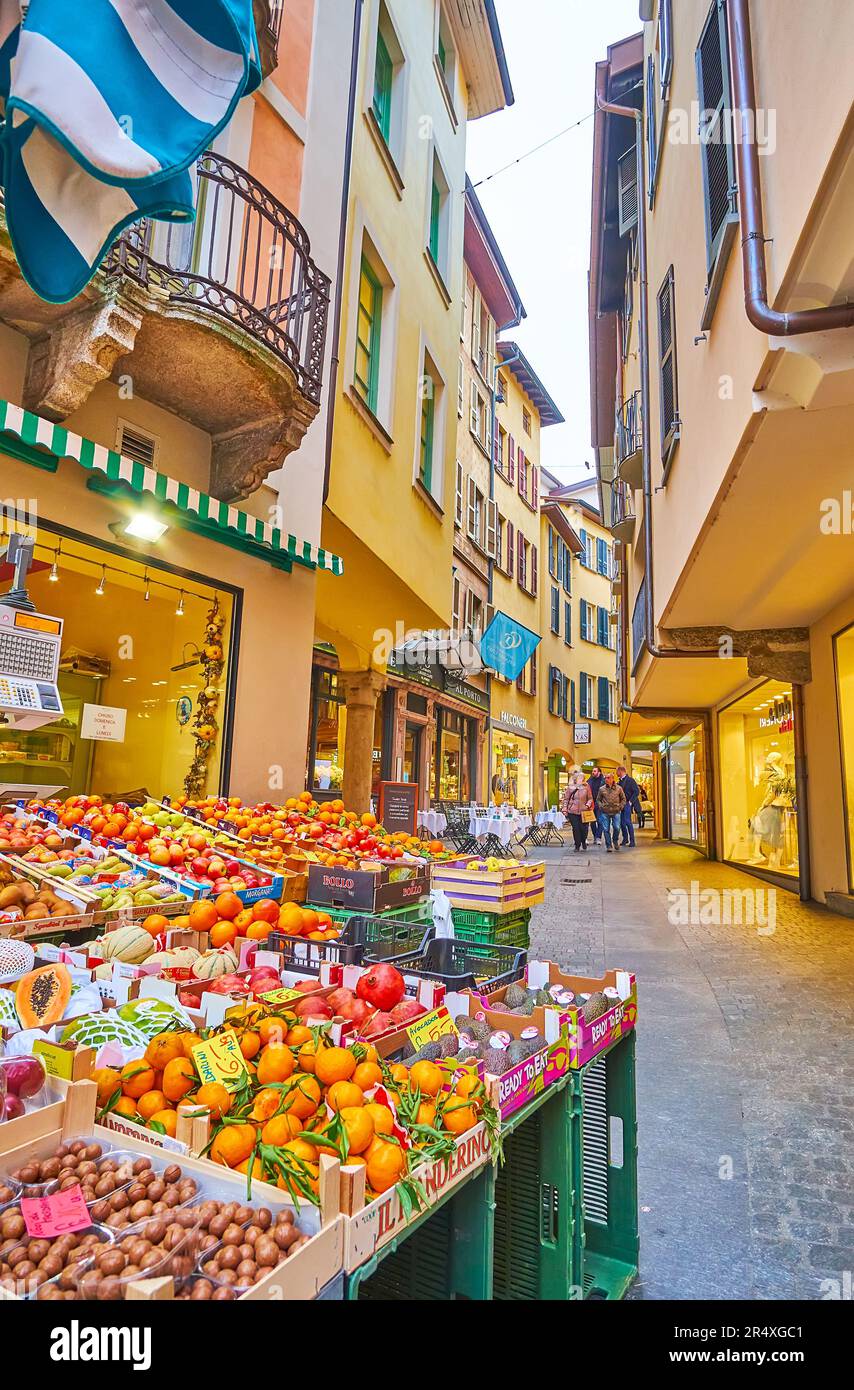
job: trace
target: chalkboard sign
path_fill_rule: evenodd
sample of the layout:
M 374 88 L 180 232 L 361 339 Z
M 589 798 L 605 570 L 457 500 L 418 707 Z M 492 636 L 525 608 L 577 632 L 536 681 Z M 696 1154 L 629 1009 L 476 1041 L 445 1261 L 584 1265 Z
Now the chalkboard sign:
M 380 786 L 379 809 L 379 821 L 389 833 L 405 832 L 411 835 L 416 834 L 420 784 L 405 782 L 397 782 L 381 781 Z

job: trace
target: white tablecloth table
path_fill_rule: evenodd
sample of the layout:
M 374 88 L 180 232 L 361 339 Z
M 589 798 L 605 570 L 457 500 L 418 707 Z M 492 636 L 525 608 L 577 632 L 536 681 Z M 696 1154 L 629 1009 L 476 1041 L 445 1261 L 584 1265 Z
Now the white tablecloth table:
M 536 815 L 536 825 L 543 826 L 550 824 L 558 831 L 562 830 L 566 823 L 566 818 L 559 810 L 555 809 L 539 811 Z
M 502 814 L 497 811 L 491 811 L 485 814 L 479 814 L 474 811 L 470 814 L 469 833 L 477 839 L 491 834 L 495 835 L 503 846 L 507 847 L 514 836 L 531 826 L 530 818 L 517 811 Z
M 434 809 L 418 812 L 417 823 L 419 827 L 423 826 L 436 838 L 443 836 L 447 828 L 447 818 L 443 813 Z

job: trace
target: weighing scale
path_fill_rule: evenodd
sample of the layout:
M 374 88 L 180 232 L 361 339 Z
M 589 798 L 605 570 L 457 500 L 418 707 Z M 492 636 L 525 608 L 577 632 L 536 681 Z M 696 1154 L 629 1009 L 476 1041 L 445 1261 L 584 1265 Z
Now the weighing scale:
M 63 627 L 63 619 L 37 612 L 28 596 L 25 585 L 35 543 L 34 538 L 14 533 L 3 551 L 7 560 L 16 567 L 12 589 L 0 601 L 0 726 L 25 731 L 36 729 L 60 719 L 64 712 L 57 684 Z

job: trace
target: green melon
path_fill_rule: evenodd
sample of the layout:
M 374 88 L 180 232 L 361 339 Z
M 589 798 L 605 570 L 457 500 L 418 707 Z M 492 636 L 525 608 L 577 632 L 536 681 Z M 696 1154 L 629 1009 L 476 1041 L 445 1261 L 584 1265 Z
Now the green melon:
M 121 1006 L 118 1012 L 119 1016 L 150 1038 L 179 1025 L 183 1029 L 192 1031 L 193 1025 L 190 1017 L 180 1004 L 171 1000 L 152 998 L 132 1000 Z
M 61 1043 L 73 1041 L 84 1047 L 99 1048 L 109 1042 L 114 1042 L 124 1047 L 146 1049 L 149 1040 L 148 1036 L 132 1024 L 119 1016 L 116 1012 L 111 1011 L 93 1015 L 85 1015 L 71 1021 L 62 1033 Z

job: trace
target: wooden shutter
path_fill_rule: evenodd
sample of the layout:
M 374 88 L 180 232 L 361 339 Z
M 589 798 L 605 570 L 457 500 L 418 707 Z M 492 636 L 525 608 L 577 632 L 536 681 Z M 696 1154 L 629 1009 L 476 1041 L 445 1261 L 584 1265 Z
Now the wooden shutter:
M 659 0 L 658 31 L 659 61 L 660 65 L 659 81 L 662 101 L 666 101 L 668 97 L 672 72 L 673 56 L 672 21 L 672 0 Z
M 576 685 L 574 680 L 570 680 L 570 721 L 574 723 L 576 718 Z
M 588 639 L 587 602 L 581 598 L 580 603 L 580 632 L 582 639 Z
M 517 581 L 520 587 L 525 588 L 527 579 L 526 572 L 525 539 L 524 535 L 521 531 L 517 531 Z
M 461 419 L 464 414 L 464 364 L 462 358 L 460 358 L 458 368 L 458 405 L 457 403 L 458 415 Z
M 531 578 L 530 583 L 530 591 L 535 598 L 538 593 L 538 547 L 532 544 L 530 555 Z
M 539 498 L 539 467 L 531 465 L 530 494 L 531 505 L 534 510 L 538 510 Z
M 590 713 L 588 706 L 588 690 L 587 677 L 586 673 L 581 672 L 579 677 L 580 687 L 579 693 L 580 695 L 580 715 L 582 719 L 588 718 Z
M 548 710 L 549 714 L 554 714 L 554 700 L 555 678 L 556 667 L 550 665 L 548 671 Z
M 477 539 L 478 529 L 477 523 L 478 519 L 477 514 L 478 508 L 476 480 L 470 476 L 468 480 L 467 505 L 467 517 L 466 528 L 468 536 L 473 539 Z
M 551 591 L 551 630 L 555 633 L 559 633 L 559 590 L 553 587 Z
M 638 220 L 637 158 L 635 143 L 621 156 L 617 163 L 618 205 L 618 230 L 621 237 L 627 235 L 637 226 Z
M 647 170 L 647 189 L 650 209 L 653 207 L 657 172 L 657 141 L 655 65 L 654 58 L 650 53 L 647 60 L 645 100 L 646 112 Z
M 470 430 L 478 438 L 480 433 L 479 422 L 478 391 L 473 379 L 471 383 L 470 402 Z
M 607 647 L 609 644 L 608 623 L 608 612 L 603 606 L 597 606 L 597 641 L 599 645 Z
M 511 433 L 508 437 L 508 480 L 511 486 L 514 484 L 515 468 L 515 456 L 516 452 L 514 435 L 513 437 Z
M 587 531 L 582 527 L 579 532 L 579 536 L 583 546 L 583 550 L 581 558 L 581 562 L 587 567 L 588 560 Z
M 572 635 L 571 602 L 564 600 L 564 641 L 566 645 L 571 645 Z
M 727 14 L 725 0 L 713 0 L 696 52 L 696 60 L 700 121 L 700 153 L 703 183 L 708 275 L 710 279 L 728 223 L 737 221 L 737 187 L 732 133 Z
M 498 512 L 497 503 L 492 499 L 486 501 L 486 528 L 485 547 L 488 558 L 496 559 L 497 549 L 498 519 Z
M 473 625 L 473 612 L 474 592 L 470 588 L 466 593 L 464 607 L 464 628 L 471 629 Z
M 517 491 L 521 497 L 526 498 L 526 457 L 521 445 L 517 450 Z
M 537 668 L 537 653 L 536 650 L 532 653 L 529 663 L 530 675 L 530 695 L 537 695 L 537 679 L 538 675 Z
M 660 395 L 660 419 L 662 459 L 666 463 L 679 432 L 677 363 L 676 358 L 676 332 L 674 278 L 674 269 L 671 264 L 658 294 L 659 375 Z
M 460 626 L 460 581 L 455 577 L 453 581 L 452 592 L 452 627 L 454 632 L 459 632 Z
M 474 289 L 472 308 L 472 358 L 476 366 L 480 367 L 481 341 L 481 293 L 475 284 Z
M 464 477 L 462 465 L 458 460 L 455 466 L 455 502 L 454 523 L 456 528 L 461 529 L 463 522 L 464 490 Z
M 513 523 L 507 520 L 507 576 L 512 579 L 514 574 L 514 528 Z
M 600 676 L 598 679 L 598 719 L 604 722 L 608 722 L 609 718 L 609 682 L 607 677 Z

